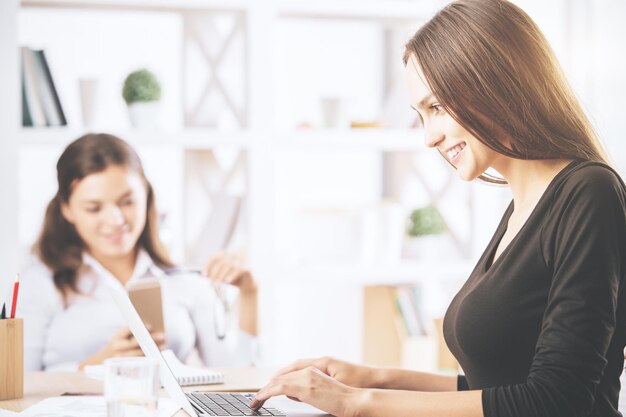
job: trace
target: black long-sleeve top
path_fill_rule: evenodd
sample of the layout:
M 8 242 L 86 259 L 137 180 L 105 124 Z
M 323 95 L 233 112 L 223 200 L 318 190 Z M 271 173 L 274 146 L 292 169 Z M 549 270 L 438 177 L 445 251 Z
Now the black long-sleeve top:
M 626 188 L 615 172 L 602 164 L 573 161 L 553 179 L 524 225 L 499 257 L 492 263 L 495 251 L 506 230 L 508 220 L 513 210 L 513 202 L 507 209 L 492 239 L 469 278 L 448 308 L 444 321 L 445 340 L 466 374 L 458 379 L 458 389 L 481 390 L 485 417 L 574 417 L 578 416 L 611 417 L 621 415 L 617 410 L 620 385 L 619 378 L 624 366 L 623 350 L 626 343 L 626 287 L 623 283 L 626 275 Z

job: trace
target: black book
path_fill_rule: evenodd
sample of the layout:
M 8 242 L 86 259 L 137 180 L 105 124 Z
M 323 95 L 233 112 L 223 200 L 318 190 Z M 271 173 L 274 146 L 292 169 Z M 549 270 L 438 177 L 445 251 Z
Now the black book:
M 66 118 L 60 102 L 59 98 L 45 54 L 44 50 L 33 50 L 36 60 L 40 67 L 41 73 L 43 76 L 43 83 L 47 89 L 47 92 L 53 103 L 55 114 L 53 118 L 54 122 L 52 124 L 48 119 L 48 125 L 53 125 L 66 126 L 67 124 Z
M 22 72 L 21 88 L 22 98 L 22 126 L 27 127 L 33 127 L 33 122 L 28 104 L 26 93 L 26 89 L 24 75 Z
M 37 69 L 39 65 L 35 62 L 35 58 L 30 48 L 26 47 L 21 47 L 22 69 L 22 87 L 25 98 L 25 104 L 23 108 L 24 112 L 28 111 L 28 117 L 22 117 L 30 121 L 29 126 L 38 127 L 46 126 L 47 122 L 45 114 L 41 95 L 40 80 Z

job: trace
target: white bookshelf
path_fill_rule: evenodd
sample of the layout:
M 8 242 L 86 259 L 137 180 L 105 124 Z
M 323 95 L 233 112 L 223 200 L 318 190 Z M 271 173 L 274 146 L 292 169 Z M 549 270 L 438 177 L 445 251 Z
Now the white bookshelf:
M 299 282 L 319 282 L 330 283 L 334 282 L 353 283 L 367 285 L 397 285 L 405 283 L 417 284 L 435 280 L 449 280 L 453 282 L 460 282 L 471 273 L 474 263 L 467 261 L 454 261 L 450 262 L 426 260 L 415 260 L 389 264 L 382 263 L 362 264 L 358 262 L 352 263 L 339 263 L 307 265 L 284 270 L 279 272 L 278 281 Z
M 204 150 L 219 147 L 233 147 L 251 150 L 268 144 L 277 149 L 305 151 L 309 150 L 366 151 L 391 152 L 420 152 L 425 150 L 422 140 L 423 132 L 419 129 L 388 129 L 384 128 L 366 129 L 311 129 L 291 131 L 276 131 L 267 134 L 269 140 L 261 141 L 258 135 L 249 130 L 228 133 L 214 130 L 198 128 L 188 128 L 183 130 L 170 132 L 155 130 L 113 130 L 109 132 L 126 139 L 133 144 L 150 145 L 170 145 L 186 150 Z M 77 129 L 62 127 L 50 127 L 48 128 L 27 128 L 18 130 L 17 135 L 20 146 L 65 146 L 85 132 Z
M 324 19 L 359 19 L 383 21 L 388 20 L 421 20 L 437 9 L 437 5 L 441 3 L 434 0 L 340 0 L 264 0 L 255 2 L 250 0 L 99 0 L 21 0 L 22 7 L 44 8 L 122 10 L 178 12 L 203 10 L 216 11 L 233 11 L 248 12 L 259 7 L 276 12 L 279 17 L 289 18 Z
M 156 130 L 108 130 L 109 133 L 114 134 L 128 141 L 134 145 L 168 145 L 183 150 L 201 150 L 224 146 L 228 147 L 247 148 L 251 147 L 254 139 L 251 133 L 222 133 L 205 129 L 188 128 L 177 132 L 168 132 Z M 77 129 L 62 127 L 53 127 L 49 128 L 30 128 L 20 129 L 19 136 L 20 145 L 31 146 L 65 146 L 85 132 Z
M 173 0 L 21 0 L 22 7 L 41 8 L 78 9 L 92 9 L 125 11 L 129 10 L 142 11 L 153 11 L 176 12 L 206 10 L 215 11 L 248 11 L 251 4 L 251 1 L 241 0 L 183 0 L 179 1 Z
M 363 1 L 353 0 L 338 1 L 334 0 L 325 0 L 289 1 L 277 1 L 279 13 L 282 17 L 301 18 L 357 19 L 382 21 L 389 20 L 411 21 L 422 20 L 437 9 L 437 1 L 385 0 L 367 0 Z
M 317 150 L 321 149 L 392 152 L 396 151 L 400 152 L 404 151 L 415 152 L 423 151 L 425 148 L 423 144 L 423 131 L 419 129 L 407 129 L 367 128 L 365 129 L 314 129 L 291 132 L 278 133 L 273 141 L 274 145 L 279 148 L 297 150 Z

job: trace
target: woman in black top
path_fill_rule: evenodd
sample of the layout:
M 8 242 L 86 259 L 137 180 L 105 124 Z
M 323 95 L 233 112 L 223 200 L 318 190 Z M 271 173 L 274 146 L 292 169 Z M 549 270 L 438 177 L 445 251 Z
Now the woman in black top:
M 452 377 L 409 371 L 359 366 L 328 358 L 299 361 L 280 372 L 257 395 L 253 407 L 280 393 L 309 403 L 338 416 L 444 416 L 531 417 L 620 416 L 617 408 L 626 339 L 626 302 L 623 283 L 626 273 L 626 186 L 608 165 L 600 144 L 540 30 L 522 10 L 505 0 L 461 0 L 448 5 L 428 22 L 408 42 L 404 59 L 412 104 L 423 121 L 427 145 L 436 149 L 454 166 L 462 179 L 508 183 L 514 197 L 491 241 L 465 285 L 452 301 L 443 323 L 446 341 L 464 370 L 466 376 Z M 489 167 L 495 169 L 503 178 L 484 174 Z

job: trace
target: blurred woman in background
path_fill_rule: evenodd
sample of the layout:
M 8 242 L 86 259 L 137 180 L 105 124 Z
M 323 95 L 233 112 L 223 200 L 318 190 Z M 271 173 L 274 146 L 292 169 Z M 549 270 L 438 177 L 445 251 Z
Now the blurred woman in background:
M 106 284 L 122 288 L 147 278 L 160 278 L 165 334 L 152 331 L 152 336 L 161 348 L 170 348 L 183 362 L 197 352 L 205 365 L 250 365 L 253 361 L 255 336 L 257 332 L 257 287 L 252 275 L 235 255 L 221 255 L 208 261 L 202 276 L 176 269 L 159 237 L 158 219 L 153 189 L 145 175 L 139 157 L 129 144 L 114 136 L 106 134 L 87 134 L 70 144 L 61 155 L 57 164 L 58 191 L 47 207 L 41 235 L 34 247 L 36 261 L 22 274 L 21 311 L 25 321 L 25 369 L 30 370 L 73 370 L 100 363 L 110 357 L 142 355 L 141 350 L 109 295 Z M 239 320 L 231 320 L 235 329 L 219 329 L 216 305 L 224 302 L 221 287 L 225 283 L 238 288 Z

